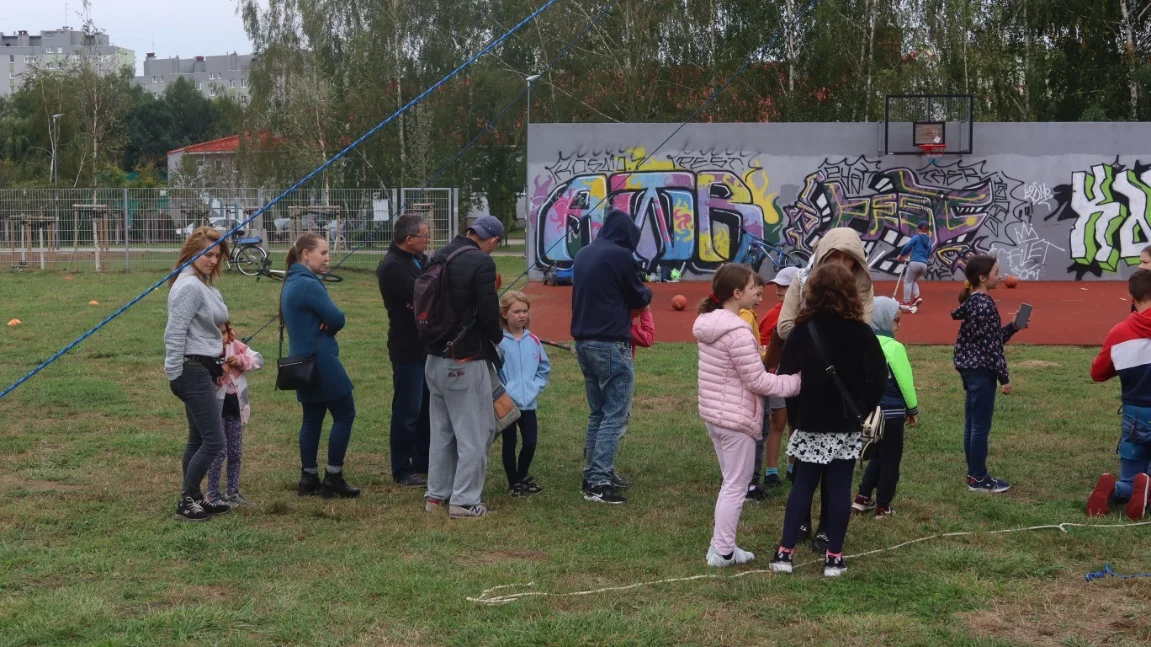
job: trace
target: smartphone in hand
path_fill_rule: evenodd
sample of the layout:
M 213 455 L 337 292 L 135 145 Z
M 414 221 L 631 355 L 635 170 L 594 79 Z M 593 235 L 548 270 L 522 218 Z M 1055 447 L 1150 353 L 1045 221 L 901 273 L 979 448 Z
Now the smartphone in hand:
M 1014 324 L 1016 328 L 1022 330 L 1028 328 L 1029 320 L 1032 310 L 1031 304 L 1023 303 L 1020 307 L 1015 317 Z

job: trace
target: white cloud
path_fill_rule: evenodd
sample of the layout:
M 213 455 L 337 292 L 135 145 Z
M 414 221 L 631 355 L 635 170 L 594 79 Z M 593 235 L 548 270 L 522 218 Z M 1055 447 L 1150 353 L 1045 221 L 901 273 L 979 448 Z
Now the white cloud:
M 242 54 L 251 53 L 252 48 L 236 9 L 236 0 L 152 0 L 148 2 L 137 0 L 92 0 L 92 13 L 95 24 L 108 34 L 112 44 L 135 51 L 137 75 L 142 74 L 142 63 L 147 52 L 155 52 L 159 58 L 178 56 L 188 58 L 199 55 L 219 55 L 234 52 Z M 10 35 L 21 29 L 33 34 L 67 25 L 78 29 L 83 21 L 77 16 L 81 0 L 67 0 L 67 12 L 64 0 L 35 1 L 11 0 L 0 14 L 0 31 Z

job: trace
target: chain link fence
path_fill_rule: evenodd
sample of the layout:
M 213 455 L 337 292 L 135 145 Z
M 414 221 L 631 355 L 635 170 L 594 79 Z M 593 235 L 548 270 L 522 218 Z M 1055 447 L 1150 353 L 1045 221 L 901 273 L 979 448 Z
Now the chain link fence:
M 247 219 L 284 190 L 245 188 L 231 189 L 153 188 L 149 189 L 30 189 L 0 190 L 0 264 L 17 270 L 54 269 L 70 271 L 160 271 L 173 268 L 183 242 L 196 227 L 211 226 L 225 232 Z M 392 226 L 400 208 L 407 203 L 405 213 L 419 213 L 429 220 L 432 249 L 445 245 L 456 234 L 459 221 L 459 192 L 453 188 L 385 189 L 296 190 L 243 228 L 246 237 L 258 236 L 276 267 L 294 240 L 304 232 L 322 233 L 331 244 L 333 264 L 356 250 L 340 267 L 374 269 L 390 245 Z

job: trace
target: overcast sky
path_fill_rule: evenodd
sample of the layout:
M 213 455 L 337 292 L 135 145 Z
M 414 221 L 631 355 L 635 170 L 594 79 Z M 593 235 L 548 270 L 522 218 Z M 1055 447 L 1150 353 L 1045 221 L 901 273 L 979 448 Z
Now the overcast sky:
M 251 45 L 236 9 L 236 0 L 91 0 L 95 24 L 110 36 L 111 44 L 133 50 L 136 58 L 137 75 L 142 74 L 142 63 L 147 52 L 154 51 L 159 58 L 219 55 L 234 52 L 242 54 L 251 53 Z M 79 29 L 83 21 L 77 16 L 81 0 L 5 0 L 0 15 L 0 31 L 9 35 L 23 29 L 33 34 L 67 25 Z

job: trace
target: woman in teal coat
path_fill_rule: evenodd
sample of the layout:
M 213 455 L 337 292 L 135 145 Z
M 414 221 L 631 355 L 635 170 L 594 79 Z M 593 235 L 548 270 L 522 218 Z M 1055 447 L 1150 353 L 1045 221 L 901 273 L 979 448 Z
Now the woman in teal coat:
M 314 233 L 304 233 L 286 255 L 287 277 L 281 293 L 281 313 L 290 341 L 289 356 L 314 356 L 316 379 L 313 386 L 297 389 L 297 399 L 302 404 L 303 418 L 300 433 L 300 449 L 302 472 L 298 490 L 300 497 L 319 493 L 326 498 L 337 496 L 348 498 L 359 496 L 360 489 L 349 486 L 343 476 L 343 463 L 356 413 L 353 395 L 353 386 L 339 358 L 339 346 L 335 336 L 345 325 L 345 316 L 333 302 L 318 275 L 328 272 L 329 258 L 329 245 L 323 237 Z M 323 480 L 319 479 L 317 461 L 318 448 L 325 416 L 330 412 L 333 418 L 328 447 L 328 462 Z

